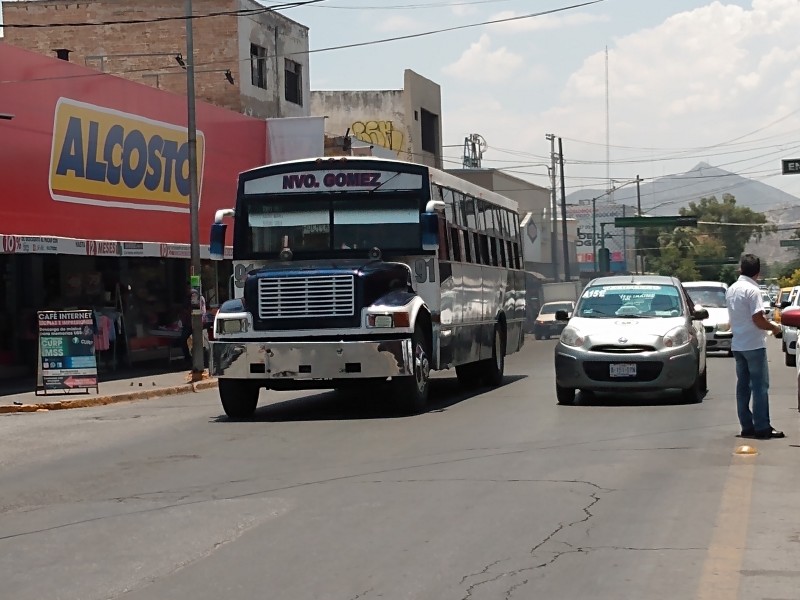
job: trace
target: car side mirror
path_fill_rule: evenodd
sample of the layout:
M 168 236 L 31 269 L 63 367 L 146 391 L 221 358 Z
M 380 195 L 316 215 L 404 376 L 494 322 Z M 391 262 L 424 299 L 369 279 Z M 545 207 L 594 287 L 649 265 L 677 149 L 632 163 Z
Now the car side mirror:
M 781 301 L 779 305 L 781 309 L 784 309 L 790 306 L 791 306 L 791 302 L 787 301 Z
M 709 318 L 709 314 L 707 310 L 705 309 L 700 309 L 695 311 L 693 315 L 693 319 L 698 320 L 704 320 Z
M 555 314 L 555 319 L 558 321 L 568 321 L 570 318 L 570 313 L 569 313 L 565 310 L 557 310 Z

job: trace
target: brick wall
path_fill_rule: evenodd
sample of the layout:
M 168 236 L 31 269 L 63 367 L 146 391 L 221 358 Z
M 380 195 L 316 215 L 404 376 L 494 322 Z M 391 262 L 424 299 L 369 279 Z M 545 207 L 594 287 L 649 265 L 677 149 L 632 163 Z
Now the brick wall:
M 69 55 L 72 62 L 100 69 L 149 85 L 184 95 L 186 91 L 185 71 L 180 68 L 174 58 L 177 53 L 186 54 L 185 21 L 180 19 L 152 23 L 34 28 L 16 28 L 12 25 L 100 22 L 183 16 L 184 3 L 176 0 L 110 0 L 72 1 L 29 0 L 3 3 L 3 17 L 6 25 L 4 42 L 52 56 L 55 48 L 65 48 L 74 51 Z M 196 72 L 196 98 L 242 113 L 239 85 L 242 71 L 249 78 L 249 65 L 239 63 L 238 32 L 237 18 L 232 15 L 194 19 L 193 31 Z M 194 15 L 238 10 L 238 0 L 193 0 Z M 115 54 L 141 54 L 145 53 L 169 53 L 160 57 L 108 57 L 102 61 L 86 57 Z M 228 83 L 223 72 L 205 73 L 203 69 L 231 69 L 236 85 Z

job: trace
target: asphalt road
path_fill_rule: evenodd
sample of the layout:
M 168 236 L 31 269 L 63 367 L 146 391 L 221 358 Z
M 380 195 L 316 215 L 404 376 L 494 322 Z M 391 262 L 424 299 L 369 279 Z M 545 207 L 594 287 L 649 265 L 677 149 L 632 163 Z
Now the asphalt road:
M 37 414 L 4 415 L 0 425 L 0 597 L 17 600 L 152 600 L 559 599 L 743 599 L 796 600 L 800 595 L 800 431 L 794 370 L 784 366 L 777 343 L 771 339 L 772 423 L 787 432 L 787 439 L 754 442 L 758 455 L 736 456 L 738 426 L 735 415 L 733 359 L 722 357 L 710 359 L 710 392 L 701 405 L 684 405 L 675 397 L 605 397 L 572 407 L 556 406 L 551 352 L 555 341 L 531 341 L 507 362 L 507 383 L 497 390 L 465 395 L 448 373 L 436 379 L 433 410 L 417 417 L 402 417 L 385 408 L 380 394 L 344 397 L 331 393 L 264 393 L 255 422 L 228 422 L 213 391 L 129 404 Z

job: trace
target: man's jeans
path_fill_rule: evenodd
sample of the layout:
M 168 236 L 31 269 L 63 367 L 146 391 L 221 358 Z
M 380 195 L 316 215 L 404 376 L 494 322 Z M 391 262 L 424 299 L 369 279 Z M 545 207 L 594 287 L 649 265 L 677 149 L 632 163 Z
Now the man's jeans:
M 769 375 L 766 348 L 744 351 L 733 351 L 736 365 L 736 373 L 737 377 L 736 394 L 738 416 L 742 431 L 760 431 L 769 430 L 771 426 L 770 422 L 768 396 L 769 382 Z M 753 400 L 752 413 L 750 407 L 751 391 Z

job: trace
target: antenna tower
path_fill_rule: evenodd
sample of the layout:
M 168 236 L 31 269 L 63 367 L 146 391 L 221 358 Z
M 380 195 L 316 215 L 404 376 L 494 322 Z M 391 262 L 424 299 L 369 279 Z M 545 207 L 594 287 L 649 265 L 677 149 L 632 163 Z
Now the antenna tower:
M 471 134 L 466 137 L 464 142 L 463 165 L 464 169 L 476 169 L 481 168 L 481 162 L 483 154 L 487 148 L 486 140 L 479 134 Z

